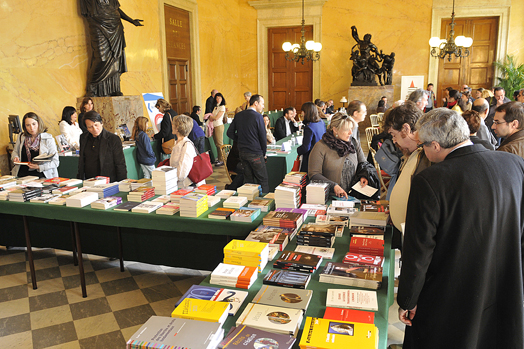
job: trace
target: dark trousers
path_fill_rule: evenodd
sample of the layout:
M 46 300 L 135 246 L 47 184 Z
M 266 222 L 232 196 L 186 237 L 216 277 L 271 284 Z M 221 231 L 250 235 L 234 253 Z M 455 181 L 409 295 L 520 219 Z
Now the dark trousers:
M 263 155 L 241 152 L 239 152 L 240 159 L 241 159 L 244 170 L 244 183 L 257 183 L 261 185 L 263 193 L 268 193 L 269 191 L 268 177 L 267 173 L 265 160 Z
M 205 149 L 205 136 L 202 136 L 198 138 L 193 142 L 199 153 L 204 153 Z

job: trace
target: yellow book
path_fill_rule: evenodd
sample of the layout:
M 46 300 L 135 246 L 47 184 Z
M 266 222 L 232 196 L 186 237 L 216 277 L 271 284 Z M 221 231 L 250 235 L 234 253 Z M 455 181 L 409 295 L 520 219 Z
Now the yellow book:
M 246 256 L 258 256 L 262 255 L 265 250 L 267 251 L 268 244 L 254 241 L 237 240 L 233 239 L 224 248 L 224 254 L 238 254 Z
M 350 322 L 317 318 L 307 317 L 299 345 L 301 349 L 329 349 L 348 348 L 371 349 L 378 348 L 378 344 L 379 340 L 378 331 L 374 324 L 369 324 L 354 322 Z
M 221 302 L 199 299 L 185 298 L 174 310 L 170 317 L 211 322 L 217 322 L 223 324 L 228 315 L 229 307 L 229 302 Z

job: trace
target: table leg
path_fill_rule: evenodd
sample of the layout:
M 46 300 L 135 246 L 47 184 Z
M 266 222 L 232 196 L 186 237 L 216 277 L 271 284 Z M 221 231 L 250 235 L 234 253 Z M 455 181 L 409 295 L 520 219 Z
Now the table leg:
M 124 267 L 123 254 L 123 250 L 121 232 L 121 228 L 119 227 L 117 227 L 117 233 L 119 248 L 119 252 L 120 268 L 121 272 L 124 272 Z
M 76 247 L 76 242 L 74 230 L 74 226 L 73 222 L 70 222 L 71 231 L 72 249 L 74 266 L 78 266 L 77 254 Z
M 35 270 L 33 257 L 32 253 L 32 249 L 28 225 L 27 218 L 26 216 L 23 216 L 24 227 L 26 243 L 30 269 L 33 288 L 33 289 L 37 289 L 36 273 Z
M 83 299 L 87 297 L 87 295 L 85 277 L 83 263 L 83 258 L 82 254 L 81 243 L 79 234 L 78 223 L 74 221 L 74 229 L 77 248 L 78 258 L 78 264 L 80 276 L 81 286 Z

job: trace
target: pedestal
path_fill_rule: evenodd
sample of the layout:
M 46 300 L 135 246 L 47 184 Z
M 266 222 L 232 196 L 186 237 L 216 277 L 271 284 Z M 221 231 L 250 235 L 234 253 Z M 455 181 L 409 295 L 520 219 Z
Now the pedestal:
M 136 118 L 144 115 L 142 97 L 137 95 L 133 95 L 131 96 L 105 97 L 92 97 L 95 111 L 101 115 L 105 129 L 113 133 L 115 133 L 117 127 L 123 124 L 126 124 L 131 132 Z M 81 97 L 77 99 L 77 109 L 80 110 L 80 106 L 84 97 Z
M 394 101 L 394 85 L 388 85 L 386 86 L 353 86 L 349 87 L 348 94 L 348 101 L 358 100 L 362 102 L 366 105 L 367 109 L 367 116 L 365 120 L 359 124 L 360 131 L 367 127 L 371 126 L 369 115 L 377 113 L 378 103 L 383 96 L 386 96 L 388 100 L 388 107 L 392 105 Z

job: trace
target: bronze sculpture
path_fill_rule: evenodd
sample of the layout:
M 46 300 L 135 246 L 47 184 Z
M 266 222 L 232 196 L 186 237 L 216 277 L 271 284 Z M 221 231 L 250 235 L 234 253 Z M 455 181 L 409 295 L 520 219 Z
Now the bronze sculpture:
M 88 75 L 87 92 L 86 96 L 98 97 L 109 96 L 123 96 L 120 87 L 120 75 L 127 71 L 126 59 L 124 50 L 126 46 L 124 35 L 124 30 L 121 18 L 137 26 L 143 26 L 141 19 L 133 19 L 128 16 L 120 9 L 120 5 L 118 0 L 80 0 L 81 15 L 85 17 L 89 25 L 89 32 L 92 50 L 91 61 Z
M 353 62 L 352 74 L 353 78 L 352 86 L 376 86 L 375 75 L 377 75 L 379 79 L 380 85 L 391 85 L 393 67 L 395 60 L 394 58 L 395 54 L 385 55 L 381 51 L 379 52 L 376 46 L 371 41 L 371 34 L 365 34 L 362 41 L 359 37 L 356 26 L 352 26 L 352 35 L 357 43 L 352 47 L 351 54 L 351 59 Z M 382 66 L 379 66 L 379 62 L 382 62 Z

